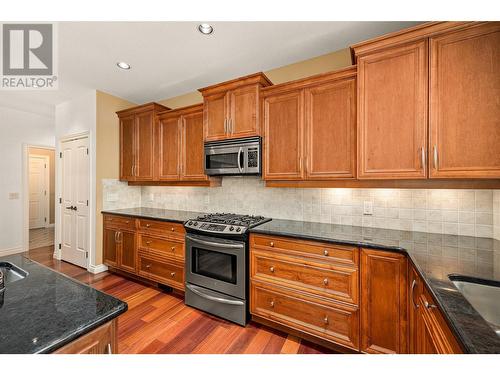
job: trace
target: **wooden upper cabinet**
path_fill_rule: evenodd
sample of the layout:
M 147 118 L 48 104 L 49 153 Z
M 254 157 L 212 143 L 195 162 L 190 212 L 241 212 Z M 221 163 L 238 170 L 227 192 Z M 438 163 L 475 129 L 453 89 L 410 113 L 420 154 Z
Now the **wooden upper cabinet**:
M 361 315 L 361 351 L 367 353 L 408 353 L 407 324 L 407 260 L 404 254 L 392 252 L 386 252 L 378 250 L 362 249 L 361 254 L 361 301 L 360 305 Z
M 207 180 L 208 176 L 204 172 L 204 153 L 203 130 L 203 114 L 201 109 L 182 116 L 182 159 L 182 180 Z
M 158 152 L 157 156 L 158 164 L 157 168 L 158 174 L 159 181 L 172 181 L 176 182 L 185 181 L 191 181 L 196 182 L 209 181 L 208 176 L 204 172 L 204 152 L 203 129 L 203 109 L 201 104 L 168 111 L 162 113 L 157 116 L 157 146 Z
M 157 146 L 158 152 L 156 156 L 158 167 L 157 165 L 158 178 L 160 181 L 179 180 L 180 176 L 180 152 L 181 148 L 180 129 L 181 124 L 180 116 L 177 116 L 165 118 L 159 116 L 157 123 L 158 128 L 157 133 L 158 137 L 157 141 L 158 147 Z
M 352 76 L 337 82 L 319 85 L 305 90 L 305 108 L 306 118 L 305 122 L 306 136 L 305 155 L 306 161 L 306 179 L 354 178 L 356 174 L 356 87 L 355 71 Z
M 150 103 L 139 106 L 117 112 L 119 118 L 120 136 L 120 180 L 131 181 L 152 181 L 154 178 L 154 155 L 155 133 L 154 129 L 155 117 L 158 112 L 170 109 L 156 103 Z
M 260 89 L 272 84 L 266 76 L 262 73 L 254 74 L 204 88 L 199 89 L 204 98 L 204 141 L 211 141 L 247 137 L 260 135 L 259 126 L 259 99 Z
M 304 117 L 303 113 L 304 107 L 304 94 L 302 90 L 294 90 L 296 91 L 275 94 L 271 93 L 266 93 L 263 99 L 264 139 L 264 179 L 269 180 L 273 179 L 280 180 L 295 180 L 304 178 L 303 157 L 303 135 Z
M 363 179 L 413 179 L 426 178 L 427 119 L 428 109 L 427 97 L 428 93 L 428 63 L 427 40 L 421 40 L 416 42 L 377 51 L 358 57 L 358 178 Z
M 325 180 L 355 178 L 356 174 L 356 67 L 344 69 L 270 87 L 262 90 L 261 95 L 262 99 L 264 148 L 264 180 Z
M 133 115 L 120 117 L 119 121 L 120 133 L 120 180 L 134 180 L 135 156 L 135 145 L 136 139 L 135 132 L 136 128 L 135 123 L 135 116 Z
M 430 38 L 430 156 L 431 162 L 430 177 L 439 178 L 500 178 L 500 22 L 491 22 Z

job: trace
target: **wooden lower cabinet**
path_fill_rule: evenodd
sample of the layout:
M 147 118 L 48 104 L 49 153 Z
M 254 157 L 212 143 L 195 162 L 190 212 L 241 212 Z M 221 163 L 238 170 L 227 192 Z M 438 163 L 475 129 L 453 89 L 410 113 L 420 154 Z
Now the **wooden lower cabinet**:
M 361 351 L 367 353 L 408 353 L 407 326 L 407 260 L 406 255 L 399 253 L 368 249 L 362 248 L 361 253 L 361 303 L 360 307 L 361 315 Z
M 414 268 L 410 264 L 409 269 L 410 280 L 409 303 L 409 339 L 410 353 L 415 354 L 459 354 L 464 352 L 448 326 L 437 304 Z
M 55 354 L 114 354 L 118 352 L 117 337 L 117 319 L 110 321 L 68 344 L 67 344 L 53 353 Z
M 148 280 L 172 287 L 177 290 L 184 290 L 184 268 L 185 250 L 184 239 L 185 231 L 182 224 L 162 221 L 130 218 L 113 215 L 104 215 L 103 244 L 104 263 L 112 268 L 132 274 Z

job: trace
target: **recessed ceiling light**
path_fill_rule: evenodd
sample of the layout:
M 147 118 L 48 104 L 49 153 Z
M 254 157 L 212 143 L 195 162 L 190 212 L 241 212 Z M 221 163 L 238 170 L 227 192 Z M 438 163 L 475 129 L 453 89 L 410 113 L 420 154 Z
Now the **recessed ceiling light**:
M 118 62 L 116 65 L 120 68 L 124 70 L 129 70 L 131 67 L 128 63 L 124 62 Z
M 202 34 L 207 35 L 211 34 L 213 31 L 213 27 L 210 25 L 206 23 L 203 23 L 198 26 L 198 29 Z

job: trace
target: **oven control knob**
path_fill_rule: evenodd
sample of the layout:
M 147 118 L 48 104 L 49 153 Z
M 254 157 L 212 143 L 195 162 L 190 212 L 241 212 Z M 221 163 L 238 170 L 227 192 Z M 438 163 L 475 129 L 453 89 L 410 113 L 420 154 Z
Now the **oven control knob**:
M 241 230 L 241 228 L 239 227 L 235 230 L 238 232 L 242 231 Z
M 197 226 L 198 224 L 198 222 L 194 222 L 194 224 L 192 225 Z
M 234 227 L 232 225 L 229 229 L 230 231 L 234 231 Z
M 193 222 L 191 221 L 189 221 L 188 225 L 193 225 Z

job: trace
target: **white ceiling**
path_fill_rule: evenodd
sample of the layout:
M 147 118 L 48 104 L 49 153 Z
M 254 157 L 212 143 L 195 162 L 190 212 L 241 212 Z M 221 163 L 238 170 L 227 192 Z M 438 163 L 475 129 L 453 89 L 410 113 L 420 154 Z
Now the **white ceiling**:
M 419 22 L 212 22 L 215 32 L 208 37 L 197 32 L 197 23 L 191 22 L 63 22 L 58 25 L 58 39 L 59 89 L 54 91 L 0 91 L 0 105 L 53 116 L 54 105 L 70 99 L 87 89 L 98 89 L 137 103 L 159 100 L 193 91 L 208 85 L 259 71 L 264 71 L 341 49 L 359 41 L 411 26 Z M 128 62 L 133 68 L 129 71 L 120 70 L 115 65 L 118 60 Z

